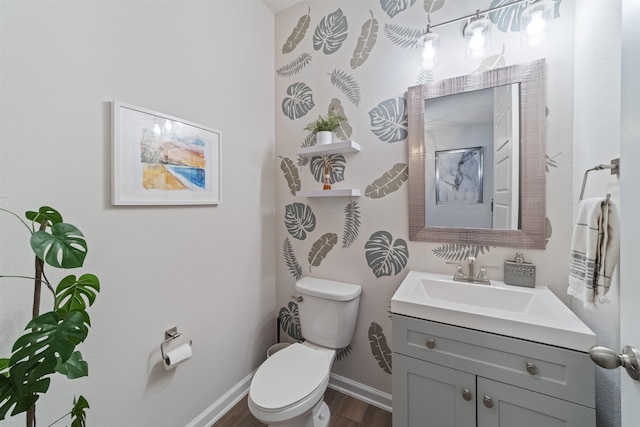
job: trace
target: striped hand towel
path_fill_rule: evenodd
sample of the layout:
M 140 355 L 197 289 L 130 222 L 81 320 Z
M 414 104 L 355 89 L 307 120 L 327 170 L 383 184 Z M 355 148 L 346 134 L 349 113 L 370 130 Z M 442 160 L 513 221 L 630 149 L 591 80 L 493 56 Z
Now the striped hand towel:
M 610 287 L 612 274 L 619 260 L 619 221 L 616 206 L 602 198 L 591 198 L 583 200 L 580 204 L 577 218 L 573 234 L 570 257 L 569 282 L 567 293 L 582 301 L 585 308 L 595 308 L 597 303 L 609 302 L 605 296 Z

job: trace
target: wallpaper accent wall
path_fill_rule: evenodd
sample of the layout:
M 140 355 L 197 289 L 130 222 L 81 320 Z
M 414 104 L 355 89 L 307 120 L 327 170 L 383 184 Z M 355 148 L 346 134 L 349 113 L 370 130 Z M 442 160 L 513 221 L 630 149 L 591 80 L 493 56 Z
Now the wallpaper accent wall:
M 483 1 L 475 0 L 392 0 L 341 2 L 306 1 L 276 14 L 276 150 L 280 173 L 276 178 L 278 212 L 277 239 L 283 243 L 277 267 L 277 301 L 283 330 L 289 340 L 302 339 L 296 302 L 290 301 L 296 280 L 307 275 L 360 284 L 363 288 L 356 335 L 350 346 L 342 351 L 333 371 L 354 381 L 390 394 L 392 369 L 389 303 L 392 295 L 410 269 L 453 274 L 453 268 L 446 261 L 461 261 L 473 252 L 483 264 L 501 267 L 491 277 L 502 281 L 504 259 L 513 259 L 514 249 L 408 241 L 407 88 L 419 84 L 546 57 L 548 70 L 547 167 L 548 176 L 547 247 L 546 251 L 525 251 L 525 258 L 542 266 L 538 279 L 567 301 L 565 294 L 571 212 L 571 182 L 570 154 L 572 145 L 570 124 L 572 115 L 571 92 L 573 25 L 573 8 L 555 0 L 554 34 L 539 47 L 527 49 L 520 47 L 520 16 L 525 6 L 518 5 L 490 14 L 495 25 L 492 51 L 478 61 L 464 61 L 464 42 L 459 24 L 441 27 L 440 64 L 433 70 L 422 69 L 418 42 L 428 22 L 437 23 L 508 2 L 504 0 Z M 331 155 L 330 181 L 333 188 L 362 188 L 361 198 L 295 198 L 295 191 L 323 188 L 323 157 L 299 158 L 295 150 L 315 144 L 315 135 L 304 130 L 306 124 L 333 108 L 347 119 L 336 133 L 341 140 L 352 139 L 362 145 L 359 153 Z M 551 238 L 552 222 L 564 230 Z

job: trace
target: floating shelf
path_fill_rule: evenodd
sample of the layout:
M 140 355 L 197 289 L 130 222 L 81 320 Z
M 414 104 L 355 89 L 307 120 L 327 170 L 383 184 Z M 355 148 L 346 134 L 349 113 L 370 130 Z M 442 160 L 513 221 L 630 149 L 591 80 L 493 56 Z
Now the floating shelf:
M 352 140 L 347 141 L 343 141 L 329 144 L 317 145 L 299 148 L 296 153 L 298 155 L 304 157 L 309 157 L 333 154 L 340 154 L 360 151 L 360 145 Z
M 346 197 L 351 196 L 358 197 L 361 195 L 361 191 L 358 189 L 336 189 L 334 190 L 320 190 L 296 191 L 296 197 Z

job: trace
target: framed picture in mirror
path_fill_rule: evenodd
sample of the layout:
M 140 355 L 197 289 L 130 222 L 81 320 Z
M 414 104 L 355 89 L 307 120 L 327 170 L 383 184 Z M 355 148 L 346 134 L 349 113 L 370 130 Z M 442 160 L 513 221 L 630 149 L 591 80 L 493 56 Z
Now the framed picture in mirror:
M 483 147 L 466 148 L 435 151 L 435 190 L 436 204 L 449 203 L 483 203 Z

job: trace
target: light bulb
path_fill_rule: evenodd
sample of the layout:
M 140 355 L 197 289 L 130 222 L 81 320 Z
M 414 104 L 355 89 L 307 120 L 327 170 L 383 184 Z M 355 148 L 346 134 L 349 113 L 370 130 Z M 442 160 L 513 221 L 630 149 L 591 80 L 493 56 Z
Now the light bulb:
M 430 40 L 426 42 L 425 42 L 422 54 L 423 60 L 428 61 L 432 61 L 435 59 L 437 52 L 431 40 Z
M 172 125 L 170 121 L 168 120 L 166 120 L 164 126 L 166 131 L 169 132 L 172 130 Z
M 155 134 L 160 134 L 161 132 L 160 126 L 156 123 L 154 126 L 153 131 Z
M 480 49 L 484 46 L 485 42 L 485 38 L 483 32 L 483 28 L 480 27 L 473 30 L 471 38 L 469 40 L 469 47 L 471 50 L 475 50 Z
M 537 11 L 531 14 L 531 20 L 527 26 L 526 31 L 528 36 L 533 37 L 537 36 L 541 34 L 545 31 L 546 26 L 546 22 L 544 18 L 544 14 L 543 11 Z

